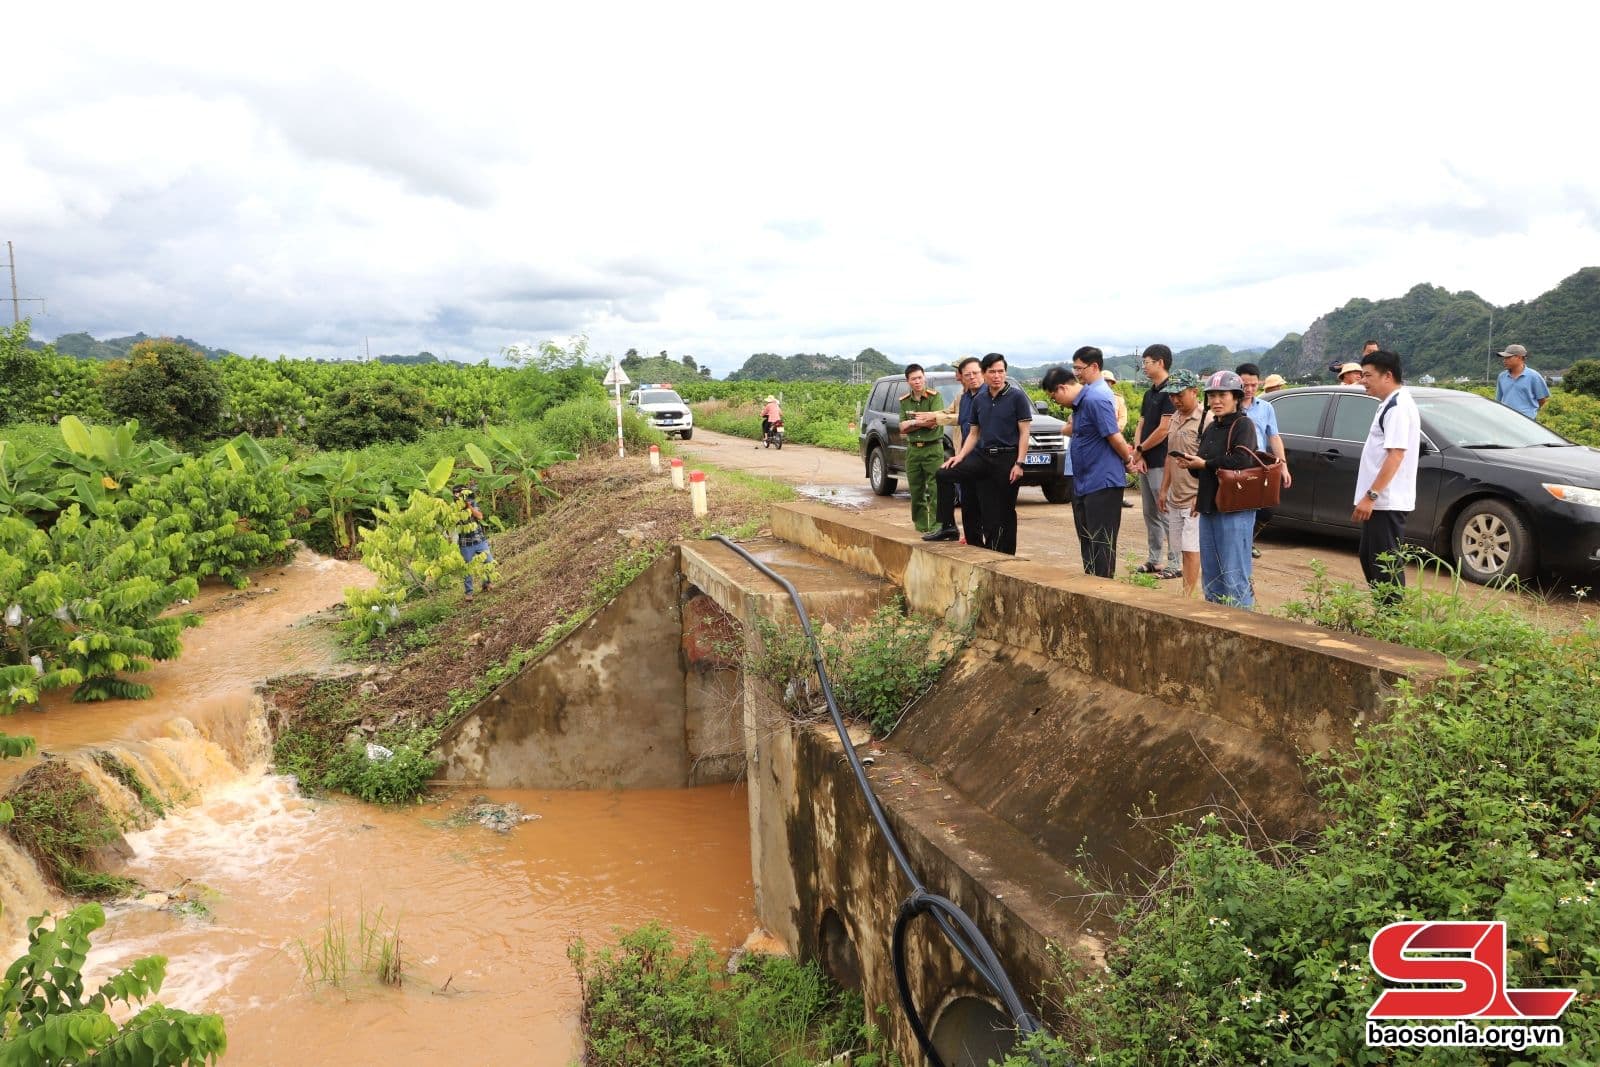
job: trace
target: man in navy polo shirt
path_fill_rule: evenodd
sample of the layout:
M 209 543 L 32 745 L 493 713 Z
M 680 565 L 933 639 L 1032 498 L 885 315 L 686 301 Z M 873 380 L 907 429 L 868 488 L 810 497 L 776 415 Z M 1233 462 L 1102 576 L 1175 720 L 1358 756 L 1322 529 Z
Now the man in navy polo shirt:
M 1106 578 L 1113 577 L 1127 471 L 1133 452 L 1122 431 L 1111 390 L 1103 380 L 1103 351 L 1086 345 L 1073 354 L 1072 374 L 1083 387 L 1071 401 L 1072 417 L 1070 456 L 1073 468 L 1073 512 L 1085 573 Z M 1072 391 L 1066 372 L 1058 367 L 1047 372 L 1043 385 L 1046 392 L 1067 397 Z
M 967 545 L 985 548 L 981 512 L 976 485 L 961 480 L 957 471 L 942 466 L 937 474 L 937 514 L 940 525 L 934 532 L 923 536 L 923 541 L 954 541 L 964 535 Z M 963 442 L 970 431 L 972 403 L 978 392 L 985 387 L 979 357 L 969 356 L 957 362 L 957 373 L 962 389 L 961 395 L 941 412 L 918 415 L 919 421 L 941 426 L 958 425 L 957 443 Z M 955 524 L 955 491 L 959 486 L 963 530 L 958 530 Z
M 1016 551 L 1016 499 L 1028 445 L 1033 412 L 1024 390 L 1008 382 L 1005 356 L 991 352 L 980 361 L 985 385 L 972 399 L 972 427 L 956 456 L 943 466 L 960 471 L 960 480 L 975 482 L 980 502 L 986 547 L 1013 556 Z

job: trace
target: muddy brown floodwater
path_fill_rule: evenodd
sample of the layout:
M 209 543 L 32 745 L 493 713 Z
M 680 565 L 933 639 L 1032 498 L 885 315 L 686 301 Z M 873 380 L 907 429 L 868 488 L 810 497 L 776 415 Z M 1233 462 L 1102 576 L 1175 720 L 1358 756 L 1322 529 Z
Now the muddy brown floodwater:
M 5 722 L 6 732 L 33 735 L 42 750 L 70 759 L 104 790 L 116 788 L 85 755 L 104 748 L 140 770 L 175 811 L 148 829 L 126 835 L 135 855 L 120 870 L 154 892 L 107 908 L 108 925 L 96 936 L 86 976 L 90 985 L 132 959 L 155 953 L 170 959 L 160 1003 L 225 1017 L 230 1065 L 357 1064 L 565 1065 L 578 1056 L 577 984 L 565 953 L 574 936 L 607 943 L 615 930 L 657 919 L 687 938 L 704 935 L 719 949 L 742 943 L 754 924 L 744 787 L 624 792 L 490 791 L 483 795 L 537 816 L 503 833 L 451 818 L 478 793 L 448 794 L 429 804 L 397 809 L 300 797 L 291 779 L 268 773 L 266 723 L 253 691 L 256 680 L 285 671 L 326 669 L 336 657 L 325 631 L 302 624 L 305 617 L 340 602 L 344 588 L 373 581 L 364 568 L 302 552 L 290 564 L 258 572 L 249 591 L 207 588 L 193 605 L 207 621 L 184 635 L 184 654 L 140 677 L 157 691 L 151 700 L 74 705 L 58 696 Z M 397 990 L 358 972 L 339 985 L 308 982 L 305 949 L 321 946 L 328 931 L 345 928 L 352 965 L 359 972 L 358 929 L 379 917 L 398 932 L 405 981 Z M 0 922 L 14 958 L 27 914 L 70 907 L 47 889 L 25 856 L 0 842 Z M 174 890 L 207 906 L 180 912 L 162 906 Z M 0 779 L 11 780 L 33 760 L 0 764 Z

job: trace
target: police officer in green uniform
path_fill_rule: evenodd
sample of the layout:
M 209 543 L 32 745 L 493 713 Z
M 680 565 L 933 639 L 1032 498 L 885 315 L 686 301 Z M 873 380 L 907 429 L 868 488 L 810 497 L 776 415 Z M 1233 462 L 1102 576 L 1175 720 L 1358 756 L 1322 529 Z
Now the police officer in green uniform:
M 906 428 L 918 412 L 939 412 L 945 404 L 938 391 L 925 389 L 925 371 L 919 364 L 910 364 L 904 372 L 910 392 L 902 396 L 899 403 L 901 425 L 906 439 L 906 473 L 911 499 L 912 515 L 916 529 L 923 534 L 938 530 L 936 473 L 946 457 L 944 449 L 945 430 L 937 425 L 918 428 Z

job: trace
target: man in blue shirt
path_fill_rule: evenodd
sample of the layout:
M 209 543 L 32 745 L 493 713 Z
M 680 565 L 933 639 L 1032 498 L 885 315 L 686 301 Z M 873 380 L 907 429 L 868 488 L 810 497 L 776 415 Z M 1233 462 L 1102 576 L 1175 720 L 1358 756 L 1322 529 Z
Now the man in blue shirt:
M 1292 483 L 1286 459 L 1286 452 L 1281 438 L 1274 405 L 1257 399 L 1260 389 L 1260 369 L 1255 363 L 1244 363 L 1236 369 L 1244 388 L 1244 412 L 1256 427 L 1258 439 L 1279 459 L 1283 469 L 1281 488 L 1286 490 Z M 1270 522 L 1273 516 L 1272 508 L 1257 509 L 1252 539 L 1251 556 L 1259 559 L 1262 553 L 1254 544 L 1254 539 Z
M 1111 390 L 1103 380 L 1103 352 L 1098 348 L 1085 345 L 1073 354 L 1071 378 L 1060 366 L 1047 371 L 1042 385 L 1047 394 L 1072 410 L 1070 452 L 1073 471 L 1073 514 L 1085 573 L 1108 578 L 1114 574 L 1117 541 L 1120 530 L 1123 491 L 1133 448 L 1123 436 Z M 1074 388 L 1074 379 L 1083 386 L 1080 391 Z
M 1498 378 L 1496 390 L 1496 401 L 1532 419 L 1536 419 L 1540 410 L 1548 400 L 1550 391 L 1542 376 L 1536 371 L 1526 365 L 1526 348 L 1519 344 L 1512 344 L 1498 354 L 1502 359 L 1504 368 Z
M 943 466 L 959 472 L 959 479 L 977 482 L 986 548 L 1015 555 L 1017 530 L 1016 499 L 1028 446 L 1033 410 L 1022 388 L 1008 382 L 1005 356 L 992 352 L 980 360 L 985 386 L 975 394 L 971 408 L 972 425 L 956 456 Z

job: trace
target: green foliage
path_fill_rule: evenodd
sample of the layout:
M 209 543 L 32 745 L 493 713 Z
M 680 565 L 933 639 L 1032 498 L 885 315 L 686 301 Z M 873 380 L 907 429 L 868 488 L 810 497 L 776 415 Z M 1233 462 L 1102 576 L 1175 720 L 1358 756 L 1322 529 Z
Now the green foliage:
M 157 994 L 164 981 L 167 960 L 160 956 L 143 957 L 111 976 L 87 997 L 81 972 L 91 947 L 90 935 L 105 924 L 104 912 L 97 904 L 85 904 L 47 926 L 41 918 L 29 919 L 28 950 L 10 965 L 0 986 L 0 1067 L 72 1067 L 88 1063 L 119 1067 L 196 1067 L 217 1062 L 228 1046 L 221 1016 L 192 1014 L 152 1004 L 120 1024 L 108 1013 L 114 1001 L 128 1008 Z
M 37 351 L 27 346 L 30 324 L 25 320 L 8 328 L 0 327 L 0 424 L 23 419 L 31 413 L 41 392 L 45 360 Z
M 75 416 L 67 415 L 59 423 L 62 447 L 55 451 L 56 466 L 62 470 L 60 484 L 72 487 L 72 497 L 88 511 L 98 512 L 117 499 L 117 495 L 139 480 L 158 476 L 179 463 L 183 457 L 159 441 L 138 440 L 139 422 L 131 420 L 114 429 L 104 426 L 87 426 Z
M 1398 605 L 1384 608 L 1363 592 L 1327 585 L 1321 577 L 1294 614 L 1337 628 L 1472 658 L 1479 666 L 1453 670 L 1428 689 L 1400 684 L 1388 720 L 1359 732 L 1353 748 L 1311 762 L 1327 825 L 1303 843 L 1265 843 L 1251 837 L 1248 822 L 1228 823 L 1213 814 L 1171 831 L 1174 861 L 1119 917 L 1122 933 L 1109 955 L 1109 972 L 1071 970 L 1066 977 L 1061 1004 L 1075 1025 L 1063 1032 L 1052 1054 L 1113 1064 L 1460 1062 L 1443 1054 L 1366 1050 L 1361 1024 L 1379 989 L 1366 961 L 1369 938 L 1386 923 L 1406 919 L 1499 919 L 1508 922 L 1510 974 L 1530 986 L 1577 986 L 1580 997 L 1563 1017 L 1567 1050 L 1585 1058 L 1600 1039 L 1600 907 L 1600 819 L 1593 771 L 1600 747 L 1600 627 L 1593 622 L 1571 632 L 1545 632 L 1511 610 L 1464 603 L 1455 595 L 1407 591 Z
M 171 339 L 141 341 L 130 348 L 127 358 L 109 363 L 102 374 L 100 385 L 106 408 L 119 417 L 137 420 L 151 432 L 170 438 L 186 440 L 206 436 L 220 425 L 225 393 L 221 375 L 199 352 Z
M 52 467 L 49 456 L 41 451 L 29 456 L 22 456 L 8 441 L 0 440 L 0 515 L 13 515 L 24 516 L 30 513 L 43 513 L 56 510 L 65 492 L 55 483 L 56 472 Z
M 70 506 L 46 533 L 15 517 L 0 517 L 0 602 L 12 606 L 0 635 L 0 713 L 8 713 L 21 703 L 34 702 L 46 689 L 77 684 L 74 700 L 148 697 L 149 688 L 127 682 L 118 675 L 148 669 L 149 661 L 175 658 L 180 649 L 179 634 L 200 621 L 193 614 L 163 615 L 176 601 L 194 597 L 197 587 L 193 577 L 174 577 L 172 559 L 182 548 L 182 534 L 159 535 L 155 517 L 144 517 L 129 530 L 107 519 L 84 520 L 77 505 Z
M 1600 447 L 1600 398 L 1573 392 L 1561 388 L 1553 391 L 1549 400 L 1540 411 L 1538 421 L 1554 432 L 1572 441 L 1592 447 Z
M 883 1065 L 881 1037 L 865 1021 L 860 996 L 837 989 L 813 964 L 800 965 L 788 959 L 746 955 L 730 976 L 703 938 L 681 951 L 671 933 L 656 923 L 620 935 L 619 945 L 592 953 L 581 938 L 570 944 L 568 954 L 580 983 L 585 1062 L 605 1067 L 644 1067 L 667 1063 L 687 1067 L 807 1067 L 845 1055 L 858 1067 Z
M 314 787 L 340 791 L 369 803 L 395 805 L 419 801 L 438 768 L 438 763 L 430 754 L 439 737 L 438 729 L 426 727 L 399 734 L 380 735 L 384 747 L 390 748 L 392 755 L 385 758 L 368 758 L 364 743 L 346 744 L 333 756 L 322 779 Z
M 415 440 L 436 423 L 426 396 L 419 388 L 395 379 L 343 383 L 329 395 L 319 414 L 311 421 L 311 434 L 318 447 L 327 450 L 355 449 L 386 441 L 406 442 Z
M 493 581 L 495 565 L 478 556 L 470 563 L 463 560 L 455 538 L 456 531 L 470 521 L 465 504 L 440 498 L 417 488 L 404 509 L 387 499 L 374 513 L 374 526 L 358 530 L 363 563 L 380 578 L 378 586 L 370 589 L 346 589 L 345 600 L 350 621 L 360 627 L 369 638 L 383 633 L 399 616 L 399 604 L 410 598 L 426 595 L 469 574 L 476 580 Z
M 1565 374 L 1561 387 L 1565 390 L 1595 398 L 1600 398 L 1600 359 L 1583 359 L 1572 364 Z

